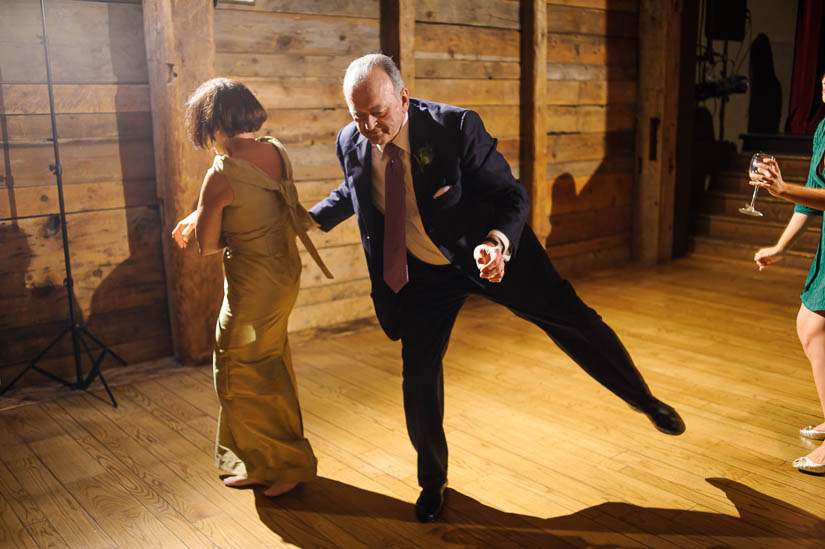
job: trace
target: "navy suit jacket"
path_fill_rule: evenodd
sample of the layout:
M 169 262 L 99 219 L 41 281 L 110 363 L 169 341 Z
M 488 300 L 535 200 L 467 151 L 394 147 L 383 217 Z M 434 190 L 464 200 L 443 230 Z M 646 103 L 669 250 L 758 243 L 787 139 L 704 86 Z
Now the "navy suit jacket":
M 510 241 L 512 257 L 516 255 L 529 209 L 529 199 L 520 182 L 514 178 L 507 162 L 496 149 L 497 140 L 488 135 L 477 112 L 453 106 L 411 98 L 408 119 L 410 139 L 412 180 L 422 224 L 430 238 L 455 267 L 479 285 L 491 284 L 479 277 L 473 254 L 474 249 L 493 228 L 502 231 Z M 357 219 L 372 285 L 372 296 L 379 321 L 390 339 L 398 339 L 398 298 L 383 281 L 383 215 L 373 205 L 372 194 L 371 145 L 352 122 L 340 131 L 337 140 L 337 155 L 344 174 L 344 182 L 309 211 L 322 230 L 328 231 L 355 213 Z M 434 199 L 436 191 L 450 185 L 450 190 Z

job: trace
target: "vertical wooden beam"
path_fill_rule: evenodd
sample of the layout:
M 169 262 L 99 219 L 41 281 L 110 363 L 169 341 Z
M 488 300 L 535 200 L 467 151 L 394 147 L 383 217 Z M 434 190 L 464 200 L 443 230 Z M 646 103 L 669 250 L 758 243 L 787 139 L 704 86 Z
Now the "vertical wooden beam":
M 222 275 L 219 257 L 200 258 L 194 249 L 178 250 L 169 236 L 176 221 L 193 210 L 196 203 L 202 178 L 210 163 L 212 155 L 207 151 L 196 151 L 186 137 L 184 127 L 184 104 L 189 95 L 202 82 L 214 75 L 214 9 L 212 0 L 143 0 L 144 28 L 152 111 L 155 168 L 162 223 L 162 238 L 174 352 L 177 358 L 187 363 L 201 363 L 209 360 L 213 346 L 215 323 L 222 295 Z
M 696 82 L 696 37 L 698 32 L 700 0 L 684 0 L 681 27 L 681 42 L 679 77 L 679 96 L 676 163 L 676 172 L 674 190 L 674 230 L 673 257 L 684 256 L 688 252 L 691 212 L 701 205 L 691 202 L 697 198 L 692 191 L 692 183 L 695 171 L 692 163 L 696 110 L 695 90 Z
M 380 42 L 382 53 L 391 56 L 399 67 L 405 84 L 411 95 L 414 93 L 415 75 L 414 47 L 415 27 L 415 0 L 381 0 Z
M 679 72 L 682 0 L 641 0 L 639 8 L 639 67 L 636 120 L 636 162 L 634 199 L 633 258 L 644 264 L 653 264 L 668 260 L 672 258 L 677 130 L 679 95 Z
M 535 232 L 544 240 L 550 231 L 548 214 L 550 210 L 548 189 L 546 189 L 547 155 L 547 139 L 545 111 L 547 79 L 547 14 L 546 0 L 521 0 L 520 10 L 521 28 L 521 143 L 520 178 L 527 189 L 532 205 L 529 221 Z

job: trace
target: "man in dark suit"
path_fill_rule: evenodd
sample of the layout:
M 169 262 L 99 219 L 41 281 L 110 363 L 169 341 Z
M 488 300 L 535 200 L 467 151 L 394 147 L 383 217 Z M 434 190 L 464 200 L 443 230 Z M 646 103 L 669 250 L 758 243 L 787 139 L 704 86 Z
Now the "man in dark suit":
M 344 183 L 309 211 L 324 232 L 356 214 L 372 285 L 372 297 L 379 322 L 389 338 L 402 341 L 404 407 L 409 435 L 418 455 L 418 478 L 422 491 L 415 507 L 420 521 L 436 521 L 443 508 L 447 471 L 447 447 L 443 427 L 443 386 L 442 361 L 457 314 L 469 294 L 478 294 L 504 306 L 543 329 L 585 371 L 640 412 L 644 412 L 662 432 L 677 435 L 684 431 L 684 424 L 675 410 L 653 397 L 615 333 L 578 298 L 571 285 L 556 273 L 545 251 L 526 222 L 530 200 L 475 112 L 449 105 L 411 98 L 391 58 L 375 53 L 355 60 L 348 68 L 342 87 L 353 121 L 339 132 L 336 151 L 344 174 Z

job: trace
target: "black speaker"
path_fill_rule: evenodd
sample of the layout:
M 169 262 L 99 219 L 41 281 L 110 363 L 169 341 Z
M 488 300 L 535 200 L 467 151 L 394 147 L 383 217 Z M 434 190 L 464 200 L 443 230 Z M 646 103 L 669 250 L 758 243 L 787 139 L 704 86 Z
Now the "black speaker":
M 745 37 L 746 16 L 747 8 L 747 0 L 707 0 L 706 29 L 706 35 L 713 40 L 742 41 Z

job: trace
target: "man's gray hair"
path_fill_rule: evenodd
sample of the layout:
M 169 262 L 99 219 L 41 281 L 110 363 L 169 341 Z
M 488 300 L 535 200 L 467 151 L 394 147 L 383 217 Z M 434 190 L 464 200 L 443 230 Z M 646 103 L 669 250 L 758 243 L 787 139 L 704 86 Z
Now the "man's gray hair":
M 376 68 L 380 68 L 388 75 L 396 92 L 400 92 L 404 87 L 404 83 L 399 69 L 389 56 L 379 53 L 374 53 L 365 55 L 352 61 L 346 70 L 343 82 L 343 91 L 346 97 L 356 87 L 364 83 L 370 75 Z

